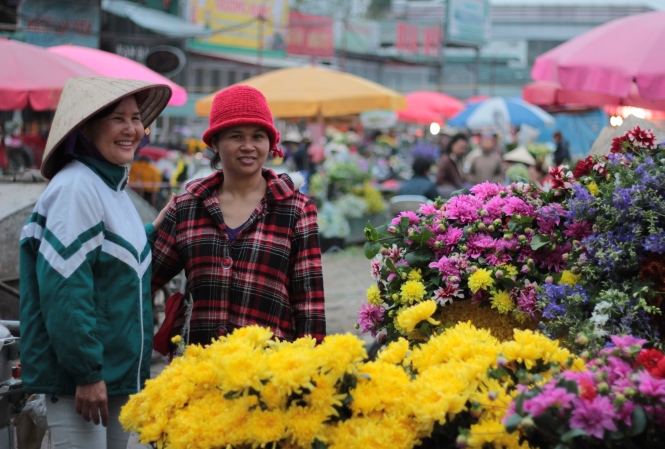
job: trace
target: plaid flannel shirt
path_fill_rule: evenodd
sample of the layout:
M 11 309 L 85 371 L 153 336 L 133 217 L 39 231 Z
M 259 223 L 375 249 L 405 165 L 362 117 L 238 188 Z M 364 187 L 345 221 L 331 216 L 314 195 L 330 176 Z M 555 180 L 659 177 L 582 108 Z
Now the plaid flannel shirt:
M 289 175 L 277 175 L 271 170 L 263 169 L 263 176 L 268 182 L 266 195 L 245 224 L 234 242 L 229 244 L 217 194 L 224 177 L 221 170 L 203 179 L 190 182 L 186 188 L 187 193 L 178 196 L 166 215 L 153 250 L 153 291 L 161 287 L 184 268 L 187 280 L 185 298 L 192 294 L 193 306 L 190 323 L 189 343 L 209 344 L 213 338 L 231 333 L 234 329 L 250 325 L 259 325 L 271 328 L 277 338 L 288 340 L 310 335 L 320 342 L 326 334 L 323 280 L 316 208 L 310 200 L 298 191 Z M 185 323 L 185 306 L 183 302 L 178 310 L 171 335 L 180 334 Z

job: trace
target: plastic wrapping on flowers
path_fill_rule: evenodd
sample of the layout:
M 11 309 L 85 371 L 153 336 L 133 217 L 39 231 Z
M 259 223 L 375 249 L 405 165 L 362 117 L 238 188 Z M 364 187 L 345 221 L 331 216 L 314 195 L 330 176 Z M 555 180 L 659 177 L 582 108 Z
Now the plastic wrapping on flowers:
M 486 183 L 473 186 L 469 192 L 460 194 L 445 202 L 440 199 L 431 205 L 423 204 L 417 212 L 403 212 L 388 225 L 377 228 L 366 227 L 365 255 L 372 260 L 372 276 L 375 282 L 367 291 L 367 303 L 363 303 L 358 322 L 364 332 L 371 332 L 374 336 L 385 328 L 389 342 L 403 336 L 412 339 L 428 337 L 435 330 L 458 321 L 478 318 L 481 308 L 491 308 L 491 313 L 484 313 L 483 324 L 502 337 L 510 336 L 514 327 L 534 327 L 540 318 L 536 299 L 539 286 L 545 283 L 567 282 L 573 274 L 563 271 L 572 245 L 565 235 L 566 229 L 564 225 L 566 211 L 559 202 L 565 199 L 560 189 L 544 192 L 527 183 L 514 183 L 509 186 Z M 469 307 L 456 308 L 456 313 L 449 315 L 450 303 L 468 300 Z
M 561 169 L 553 171 L 557 183 L 566 184 L 571 193 L 566 205 L 566 234 L 574 244 L 569 259 L 569 269 L 577 275 L 570 286 L 545 285 L 539 295 L 539 303 L 543 310 L 543 330 L 554 338 L 567 338 L 571 343 L 579 332 L 584 333 L 587 338 L 604 342 L 611 335 L 632 335 L 649 340 L 661 348 L 665 322 L 662 316 L 665 296 L 665 145 L 657 146 L 652 132 L 637 127 L 614 140 L 608 155 L 590 156 L 579 162 L 571 174 Z
M 166 449 L 248 448 L 253 447 L 339 449 L 386 447 L 397 449 L 423 448 L 527 448 L 517 434 L 507 434 L 502 422 L 519 385 L 526 387 L 547 381 L 563 369 L 577 372 L 585 369 L 584 363 L 554 341 L 531 331 L 515 331 L 514 339 L 501 343 L 486 330 L 478 329 L 468 323 L 460 323 L 425 342 L 413 343 L 401 338 L 383 349 L 375 361 L 367 361 L 363 341 L 352 335 L 330 335 L 317 347 L 314 340 L 305 338 L 290 342 L 275 341 L 269 329 L 253 326 L 239 329 L 206 347 L 190 346 L 141 392 L 132 396 L 121 412 L 120 420 L 126 430 L 138 432 L 140 441 Z

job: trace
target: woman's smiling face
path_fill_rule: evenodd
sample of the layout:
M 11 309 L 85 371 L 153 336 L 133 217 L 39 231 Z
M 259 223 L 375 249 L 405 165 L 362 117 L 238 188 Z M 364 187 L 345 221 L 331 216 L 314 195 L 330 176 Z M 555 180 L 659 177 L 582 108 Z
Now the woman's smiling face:
M 120 101 L 110 114 L 86 123 L 82 128 L 82 132 L 95 146 L 106 160 L 117 165 L 131 163 L 139 143 L 145 132 L 140 116 L 138 105 L 134 96 L 129 96 Z
M 225 173 L 232 173 L 238 175 L 251 175 L 261 171 L 270 150 L 270 142 L 268 134 L 264 128 L 251 125 L 249 126 L 241 126 L 229 128 L 220 133 L 213 144 L 213 149 L 219 153 L 222 168 Z

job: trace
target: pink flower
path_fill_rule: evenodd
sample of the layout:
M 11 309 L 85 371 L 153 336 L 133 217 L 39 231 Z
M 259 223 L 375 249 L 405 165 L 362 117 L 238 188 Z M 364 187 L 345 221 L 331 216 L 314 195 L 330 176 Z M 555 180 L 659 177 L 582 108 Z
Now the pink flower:
M 420 213 L 424 215 L 424 216 L 433 215 L 439 215 L 439 209 L 436 208 L 434 204 L 432 204 L 422 203 L 418 211 Z
M 498 195 L 501 191 L 505 191 L 507 189 L 498 183 L 494 184 L 487 181 L 483 182 L 485 183 L 474 185 L 470 190 L 476 197 L 483 201 L 491 197 Z
M 517 197 L 509 197 L 507 201 L 502 210 L 506 215 L 510 216 L 518 214 L 528 216 L 532 216 L 534 213 L 534 207 L 528 204 L 521 199 Z
M 534 417 L 540 416 L 546 412 L 548 408 L 552 407 L 561 408 L 566 408 L 575 398 L 575 394 L 569 392 L 563 388 L 559 387 L 554 387 L 554 384 L 550 383 L 545 385 L 541 394 L 532 399 L 525 401 L 523 407 L 524 411 L 529 413 Z
M 377 282 L 380 280 L 381 270 L 381 260 L 378 258 L 374 258 L 371 262 L 371 276 L 373 280 Z
M 385 256 L 395 262 L 401 258 L 402 254 L 401 253 L 401 249 L 394 244 L 393 243 L 392 247 L 387 250 L 387 254 Z
M 445 286 L 440 288 L 434 292 L 434 299 L 437 304 L 443 306 L 448 302 L 452 304 L 454 297 L 463 298 L 464 295 L 459 287 L 450 283 Z
M 511 289 L 511 296 L 517 303 L 518 310 L 527 314 L 533 319 L 535 319 L 535 313 L 538 309 L 538 305 L 536 301 L 537 291 L 537 283 L 532 283 L 527 280 L 523 289 Z
M 446 231 L 444 235 L 444 243 L 447 245 L 456 245 L 463 236 L 463 229 L 450 226 Z
M 644 395 L 649 396 L 655 398 L 665 399 L 665 380 L 661 379 L 656 379 L 650 374 L 646 371 L 641 370 L 639 373 L 639 382 L 638 391 Z
M 460 195 L 450 199 L 445 208 L 445 214 L 449 219 L 458 220 L 463 223 L 466 224 L 474 222 L 479 219 L 478 211 L 482 209 L 483 203 L 478 199 L 469 195 Z
M 486 234 L 477 234 L 479 235 L 474 235 L 468 240 L 467 245 L 467 256 L 476 259 L 482 255 L 485 251 L 492 250 L 496 247 L 496 240 L 490 236 Z
M 614 421 L 620 417 L 615 413 L 614 408 L 609 398 L 605 396 L 598 396 L 591 402 L 580 399 L 575 399 L 573 405 L 574 405 L 570 421 L 571 428 L 579 428 L 601 440 L 606 429 L 612 431 L 618 430 Z
M 362 333 L 371 332 L 372 337 L 376 337 L 378 332 L 378 328 L 382 321 L 383 320 L 384 310 L 381 306 L 376 306 L 363 302 L 361 305 L 361 310 L 357 312 L 359 317 L 358 324 L 362 327 L 361 331 Z
M 499 196 L 495 196 L 488 201 L 484 206 L 484 209 L 487 213 L 486 217 L 490 222 L 496 219 L 502 219 L 502 209 L 506 204 L 508 200 L 507 198 L 503 198 Z
M 485 255 L 486 260 L 489 265 L 494 266 L 498 265 L 512 261 L 512 257 L 508 254 L 501 252 L 494 252 Z
M 627 401 L 617 410 L 618 418 L 624 422 L 627 426 L 631 426 L 632 420 L 632 414 L 635 409 L 634 403 Z
M 402 217 L 406 217 L 408 218 L 411 225 L 415 225 L 420 223 L 420 218 L 415 212 L 411 211 L 405 211 L 400 213 L 397 217 L 393 218 L 391 222 L 392 225 L 397 226 L 399 225 Z
M 620 336 L 614 335 L 610 337 L 615 346 L 619 348 L 629 348 L 634 345 L 641 347 L 646 343 L 646 340 L 637 338 L 631 335 L 626 335 Z
M 439 261 L 430 263 L 428 268 L 434 268 L 438 269 L 441 273 L 444 280 L 450 276 L 455 276 L 459 277 L 460 271 L 458 265 L 459 260 L 455 257 L 447 257 L 443 256 Z

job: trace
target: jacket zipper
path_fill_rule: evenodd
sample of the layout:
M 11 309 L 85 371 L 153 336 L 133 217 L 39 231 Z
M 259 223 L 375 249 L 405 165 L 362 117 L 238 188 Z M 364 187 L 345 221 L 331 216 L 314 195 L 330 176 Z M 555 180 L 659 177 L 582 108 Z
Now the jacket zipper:
M 137 393 L 141 390 L 140 386 L 141 384 L 140 380 L 144 347 L 144 342 L 145 332 L 143 320 L 143 296 L 142 277 L 140 270 L 142 263 L 141 257 L 142 249 L 135 245 L 138 257 L 138 267 L 137 274 L 139 282 L 139 299 L 138 306 L 139 304 L 140 327 L 141 331 L 140 335 L 141 339 L 137 375 Z M 129 177 L 129 167 L 125 167 L 125 173 L 117 188 L 117 196 L 118 202 L 125 215 L 127 220 L 129 221 L 129 217 L 128 217 L 121 201 L 121 188 L 123 184 Z M 135 238 L 135 244 L 137 241 Z

